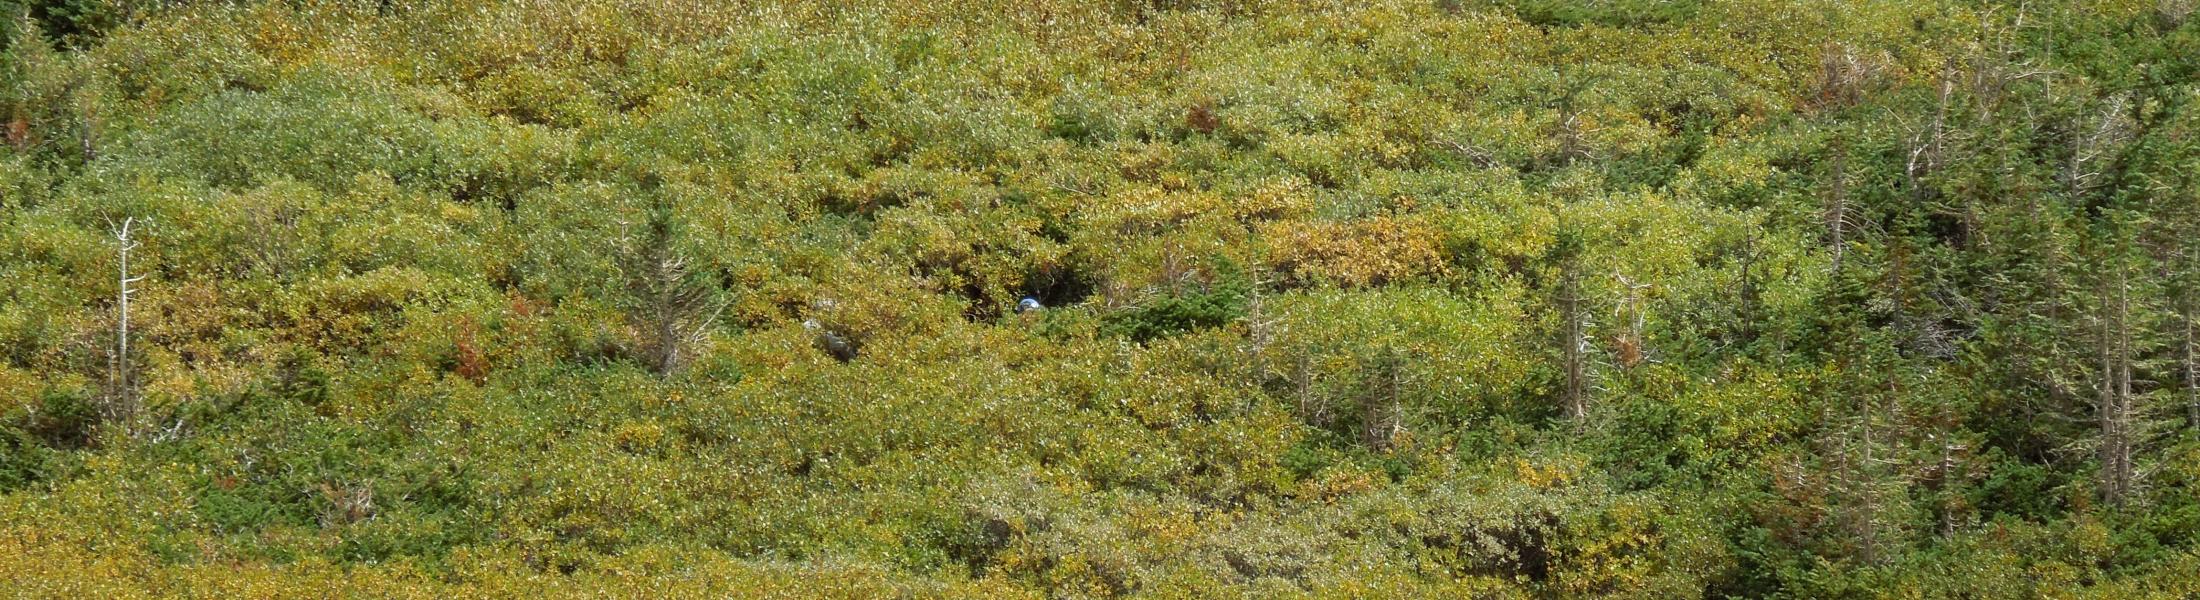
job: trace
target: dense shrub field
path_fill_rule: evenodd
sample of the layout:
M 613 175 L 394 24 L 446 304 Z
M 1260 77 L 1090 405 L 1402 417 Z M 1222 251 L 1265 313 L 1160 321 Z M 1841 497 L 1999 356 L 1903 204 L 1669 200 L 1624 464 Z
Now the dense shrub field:
M 315 597 L 2190 598 L 2200 594 L 2200 17 L 2195 0 L 1083 0 L 882 2 L 629 0 L 0 0 L 0 597 Z

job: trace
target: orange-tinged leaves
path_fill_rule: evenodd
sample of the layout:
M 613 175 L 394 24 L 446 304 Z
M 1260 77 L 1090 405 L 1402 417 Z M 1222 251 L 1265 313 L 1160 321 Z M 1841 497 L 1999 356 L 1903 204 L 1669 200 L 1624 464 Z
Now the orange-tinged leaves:
M 28 121 L 22 117 L 17 117 L 7 123 L 5 138 L 8 143 L 19 151 L 26 150 L 30 141 L 30 130 Z
M 1262 231 L 1270 248 L 1269 265 L 1301 285 L 1328 282 L 1347 287 L 1371 287 L 1448 272 L 1437 233 L 1425 224 L 1402 217 L 1383 216 L 1355 222 L 1285 222 L 1264 227 Z

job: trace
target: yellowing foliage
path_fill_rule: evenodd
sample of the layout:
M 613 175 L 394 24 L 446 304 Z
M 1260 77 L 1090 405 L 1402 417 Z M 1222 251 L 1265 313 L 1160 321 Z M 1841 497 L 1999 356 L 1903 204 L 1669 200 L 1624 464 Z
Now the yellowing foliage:
M 1432 228 L 1410 219 L 1388 216 L 1380 216 L 1364 220 L 1340 223 L 1281 223 L 1263 226 L 1262 235 L 1269 245 L 1269 266 L 1300 284 L 1329 283 L 1346 287 L 1366 287 L 1413 280 L 1420 277 L 1442 275 L 1449 270 L 1439 247 L 1437 234 Z
M 624 0 L 0 0 L 0 595 L 42 598 L 299 597 L 1551 598 L 2192 597 L 2200 560 L 2200 341 L 2200 184 L 2200 21 L 2189 1 L 1981 3 L 1950 0 L 1077 0 L 888 2 Z M 124 335 L 118 284 L 135 276 Z M 117 222 L 135 225 L 127 274 Z

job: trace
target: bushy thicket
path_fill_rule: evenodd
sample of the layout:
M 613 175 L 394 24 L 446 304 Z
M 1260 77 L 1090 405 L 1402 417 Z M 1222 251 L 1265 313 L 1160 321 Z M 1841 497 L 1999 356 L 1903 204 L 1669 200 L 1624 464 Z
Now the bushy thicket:
M 1343 597 L 2188 597 L 2200 591 L 2200 21 L 2190 0 L 2009 3 L 1962 0 L 1231 0 L 864 3 L 508 0 L 204 2 L 0 0 L 0 563 L 0 589 L 22 597 L 296 596 Z M 117 352 L 118 226 L 135 223 L 129 353 Z

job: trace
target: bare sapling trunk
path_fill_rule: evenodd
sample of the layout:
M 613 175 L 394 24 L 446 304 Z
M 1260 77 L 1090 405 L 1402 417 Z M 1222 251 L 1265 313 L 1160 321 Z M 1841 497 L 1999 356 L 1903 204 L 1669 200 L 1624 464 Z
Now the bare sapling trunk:
M 2200 324 L 2196 324 L 2189 300 L 2184 322 L 2183 362 L 2185 379 L 2186 403 L 2188 427 L 2200 432 Z
M 1563 367 L 1565 371 L 1564 406 L 1566 416 L 1578 422 L 1585 420 L 1588 410 L 1587 402 L 1586 359 L 1584 350 L 1585 336 L 1584 317 L 1580 299 L 1578 269 L 1569 262 L 1562 276 L 1561 289 L 1562 334 Z
M 130 254 L 138 245 L 138 241 L 131 238 L 135 218 L 128 218 L 112 232 L 118 251 L 118 282 L 116 294 L 116 337 L 110 365 L 110 388 L 109 419 L 119 421 L 129 419 L 135 412 L 134 384 L 130 351 L 130 320 L 129 303 L 131 297 L 137 290 L 132 286 L 145 277 L 131 275 Z
M 2184 294 L 2182 305 L 2183 342 L 2182 348 L 2187 417 L 2187 426 L 2196 432 L 2200 432 L 2200 322 L 2196 322 L 2196 309 L 2200 309 L 2200 290 L 2187 289 Z M 2200 264 L 2200 248 L 2188 250 L 2188 264 Z
M 1834 146 L 1826 214 L 1829 247 L 1832 252 L 1832 270 L 1837 273 L 1842 269 L 1847 241 L 1848 212 L 1847 165 L 1848 161 L 1846 144 L 1837 140 Z
M 2099 296 L 2103 300 L 2099 319 L 2099 363 L 2097 420 L 2100 434 L 2097 451 L 2100 492 L 2103 502 L 2112 506 L 2123 504 L 2131 489 L 2134 480 L 2131 383 L 2131 357 L 2129 319 L 2128 269 L 2119 260 L 2113 282 L 2104 276 L 2101 280 Z
M 1872 415 L 1867 411 L 1861 420 L 1862 426 L 1861 434 L 1862 442 L 1859 474 L 1853 475 L 1859 479 L 1862 492 L 1858 508 L 1859 513 L 1853 523 L 1854 533 L 1857 537 L 1859 557 L 1865 564 L 1876 564 L 1878 560 L 1880 514 L 1879 497 L 1874 469 L 1879 459 L 1876 455 L 1875 448 L 1877 442 Z
M 1647 357 L 1646 338 L 1646 312 L 1647 294 L 1653 284 L 1647 283 L 1638 283 L 1624 274 L 1614 274 L 1623 292 L 1615 304 L 1613 316 L 1615 322 L 1624 323 L 1625 330 L 1615 339 L 1615 357 L 1620 367 L 1632 368 L 1641 364 Z
M 1363 395 L 1361 408 L 1362 424 L 1362 441 L 1371 451 L 1386 452 L 1392 448 L 1402 430 L 1402 356 L 1394 349 L 1386 349 L 1379 357 L 1373 379 L 1373 389 Z

